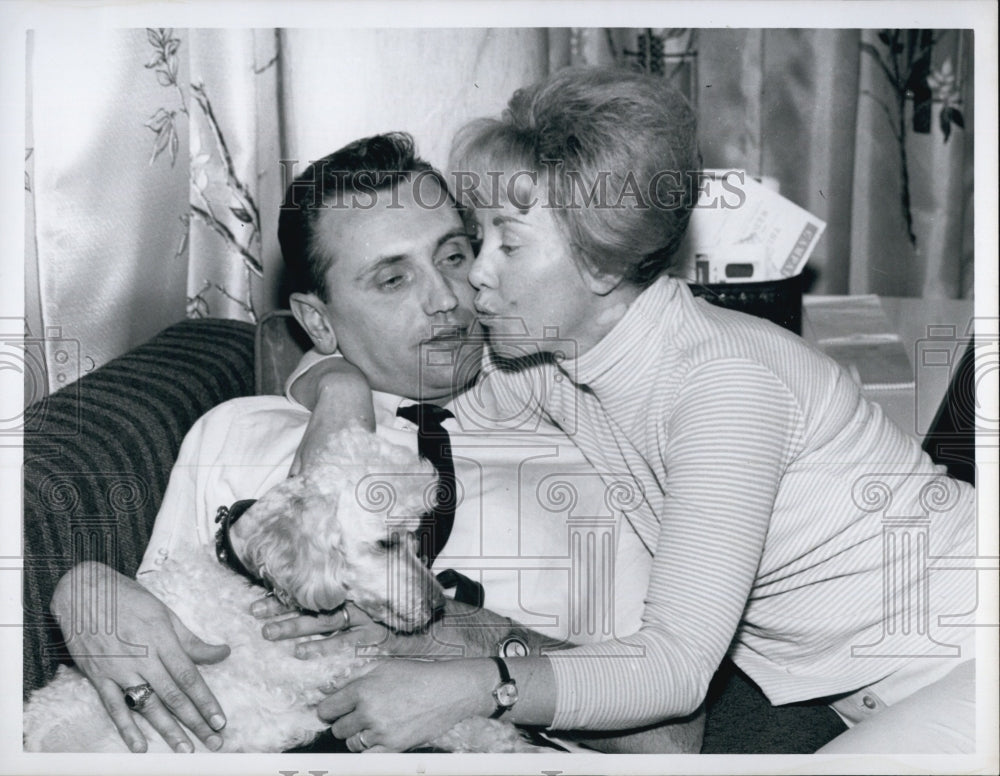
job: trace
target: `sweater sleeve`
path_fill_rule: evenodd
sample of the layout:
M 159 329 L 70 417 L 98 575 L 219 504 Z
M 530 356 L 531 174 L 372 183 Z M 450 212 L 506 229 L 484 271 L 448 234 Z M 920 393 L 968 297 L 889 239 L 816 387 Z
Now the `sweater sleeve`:
M 659 449 L 646 457 L 663 486 L 663 500 L 657 512 L 660 527 L 640 631 L 630 636 L 550 654 L 557 685 L 557 707 L 553 729 L 623 729 L 692 713 L 703 701 L 708 684 L 735 635 L 754 582 L 784 469 L 799 442 L 802 412 L 786 385 L 759 364 L 727 358 L 694 368 L 680 389 L 668 417 L 656 419 Z
M 326 360 L 336 358 L 343 358 L 339 353 L 329 354 L 322 354 L 314 348 L 312 348 L 303 354 L 295 368 L 286 380 L 284 386 L 285 396 L 289 401 L 298 406 L 303 406 L 292 396 L 291 389 L 293 384 L 309 370 L 317 364 Z

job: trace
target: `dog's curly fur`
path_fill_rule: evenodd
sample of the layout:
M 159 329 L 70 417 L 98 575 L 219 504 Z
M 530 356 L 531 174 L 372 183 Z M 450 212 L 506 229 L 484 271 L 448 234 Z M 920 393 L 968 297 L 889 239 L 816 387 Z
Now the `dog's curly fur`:
M 247 567 L 264 575 L 305 609 L 330 609 L 348 599 L 397 630 L 409 632 L 426 625 L 440 601 L 441 589 L 414 553 L 415 544 L 407 538 L 396 542 L 392 536 L 414 529 L 435 489 L 432 467 L 413 453 L 364 431 L 350 430 L 338 435 L 313 465 L 269 491 L 232 527 L 232 544 Z M 174 550 L 159 570 L 141 575 L 138 580 L 174 612 L 191 630 L 208 642 L 229 644 L 232 654 L 220 663 L 199 668 L 227 715 L 223 752 L 280 752 L 309 742 L 327 726 L 315 711 L 324 696 L 318 687 L 341 683 L 365 670 L 368 663 L 346 644 L 340 653 L 304 660 L 294 657 L 294 641 L 267 641 L 260 635 L 261 622 L 250 614 L 250 604 L 265 593 L 219 563 L 208 547 Z M 32 694 L 23 711 L 24 748 L 28 751 L 128 752 L 92 684 L 76 670 L 62 665 L 51 683 Z M 538 751 L 512 725 L 478 718 L 464 721 L 432 744 L 448 751 L 513 752 Z M 171 751 L 140 713 L 135 715 L 152 751 Z M 208 751 L 195 736 L 189 736 L 199 751 Z

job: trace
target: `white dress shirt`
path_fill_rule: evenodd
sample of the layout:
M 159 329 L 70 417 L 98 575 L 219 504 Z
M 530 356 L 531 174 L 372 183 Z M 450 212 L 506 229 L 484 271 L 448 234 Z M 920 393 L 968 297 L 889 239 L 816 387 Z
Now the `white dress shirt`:
M 555 638 L 584 643 L 630 634 L 639 627 L 651 557 L 621 512 L 609 507 L 608 487 L 566 436 L 553 427 L 538 423 L 527 429 L 521 417 L 515 430 L 488 411 L 471 407 L 481 396 L 445 404 L 457 417 L 443 422 L 451 437 L 458 492 L 454 527 L 445 548 L 434 563 L 435 571 L 450 567 L 483 584 L 487 608 Z M 139 574 L 156 568 L 178 543 L 194 542 L 213 552 L 216 508 L 241 499 L 257 498 L 285 478 L 310 416 L 306 410 L 282 396 L 241 397 L 219 405 L 196 422 L 182 444 Z M 412 402 L 385 393 L 373 392 L 378 434 L 416 452 L 415 425 L 395 415 L 398 405 Z

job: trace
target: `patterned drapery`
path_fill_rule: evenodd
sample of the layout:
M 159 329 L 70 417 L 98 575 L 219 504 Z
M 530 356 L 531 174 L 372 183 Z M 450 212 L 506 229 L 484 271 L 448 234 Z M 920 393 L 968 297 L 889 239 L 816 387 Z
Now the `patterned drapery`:
M 27 403 L 64 385 L 184 317 L 226 317 L 252 321 L 280 304 L 282 271 L 275 230 L 286 168 L 294 171 L 356 137 L 382 131 L 408 129 L 432 164 L 444 164 L 451 135 L 470 117 L 499 113 L 513 90 L 571 62 L 637 68 L 659 76 L 687 92 L 701 115 L 700 134 L 705 166 L 743 168 L 778 180 L 782 194 L 826 220 L 829 226 L 810 263 L 815 292 L 956 297 L 972 293 L 972 197 L 971 34 L 950 32 L 937 39 L 929 65 L 936 91 L 929 97 L 930 134 L 907 133 L 909 216 L 916 241 L 909 240 L 902 201 L 900 142 L 886 111 L 895 94 L 865 46 L 885 45 L 875 31 L 842 30 L 626 29 L 483 29 L 243 30 L 211 29 L 44 30 L 28 35 L 26 165 L 26 316 L 29 336 L 46 338 L 43 365 L 25 395 Z M 960 105 L 965 126 L 952 122 L 948 143 L 944 139 L 940 111 Z
M 279 128 L 276 109 L 278 36 L 272 31 L 97 30 L 85 36 L 49 31 L 29 35 L 29 153 L 25 184 L 29 225 L 27 282 L 28 327 L 45 333 L 49 388 L 55 389 L 147 339 L 181 318 L 211 316 L 251 320 L 275 305 L 267 287 L 266 257 L 276 252 L 272 213 L 277 207 Z M 51 344 L 53 331 L 71 348 Z
M 97 30 L 84 35 L 50 29 L 29 35 L 26 173 L 26 312 L 28 335 L 46 338 L 41 373 L 26 380 L 26 404 L 142 342 L 183 317 L 223 317 L 252 321 L 280 304 L 282 268 L 276 235 L 278 209 L 286 183 L 282 178 L 353 139 L 379 131 L 408 130 L 417 138 L 419 152 L 435 164 L 444 165 L 452 133 L 473 116 L 498 113 L 514 88 L 546 74 L 547 32 L 528 29 L 293 30 L 147 29 Z

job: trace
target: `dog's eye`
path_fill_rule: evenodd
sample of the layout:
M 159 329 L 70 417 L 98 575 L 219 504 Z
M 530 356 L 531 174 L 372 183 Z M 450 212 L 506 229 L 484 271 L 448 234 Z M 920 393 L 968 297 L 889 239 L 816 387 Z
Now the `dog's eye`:
M 384 551 L 388 551 L 398 546 L 400 542 L 399 536 L 396 534 L 392 534 L 385 538 L 379 539 L 376 543 L 380 550 Z

